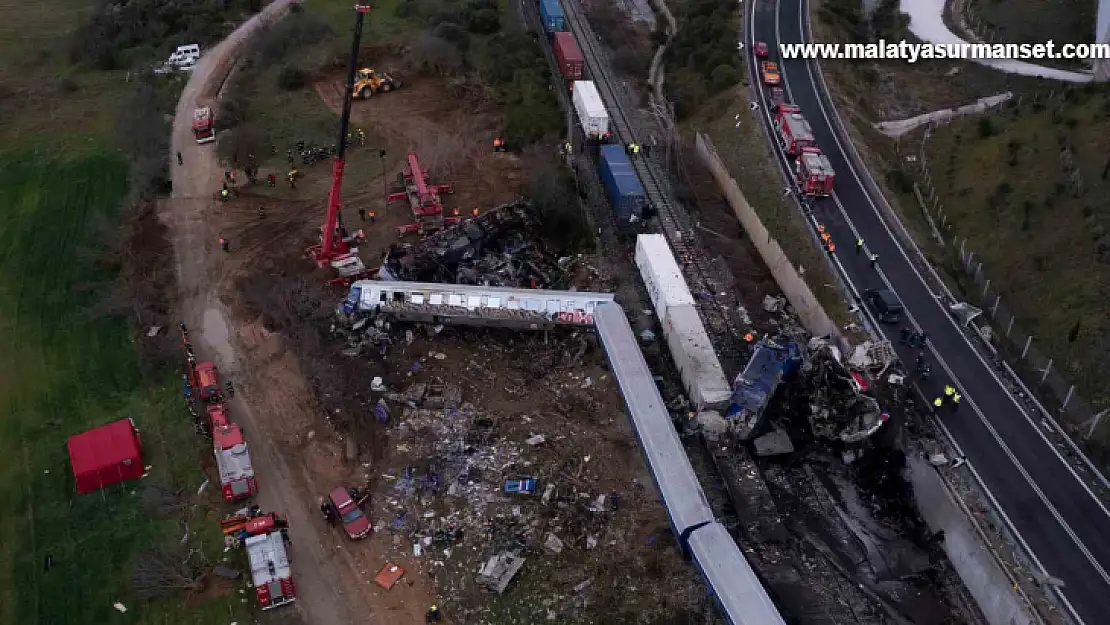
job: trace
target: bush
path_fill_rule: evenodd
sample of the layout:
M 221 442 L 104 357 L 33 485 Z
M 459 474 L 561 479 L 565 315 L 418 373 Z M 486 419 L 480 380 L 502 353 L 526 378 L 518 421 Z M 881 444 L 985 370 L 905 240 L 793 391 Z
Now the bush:
M 912 179 L 903 169 L 893 169 L 886 172 L 886 180 L 889 186 L 897 192 L 907 194 L 912 193 L 914 184 Z
M 302 89 L 305 85 L 307 81 L 307 73 L 302 69 L 294 65 L 290 64 L 282 67 L 277 76 L 277 84 L 279 88 L 288 91 L 296 91 Z
M 247 119 L 248 101 L 244 98 L 230 94 L 221 98 L 215 122 L 215 126 L 218 131 L 224 131 L 235 127 L 243 123 Z
M 978 133 L 981 138 L 989 138 L 995 134 L 995 128 L 992 120 L 988 117 L 980 117 L 977 123 L 977 129 Z
M 293 51 L 306 46 L 313 45 L 335 36 L 334 29 L 314 15 L 302 12 L 283 20 L 272 26 L 266 28 L 256 36 L 245 56 L 253 72 L 260 72 L 283 60 Z
M 722 91 L 737 84 L 742 78 L 741 72 L 735 67 L 730 64 L 721 64 L 714 68 L 710 76 L 710 81 L 712 86 L 715 91 Z
M 138 199 L 149 199 L 168 190 L 169 180 L 169 159 L 171 127 L 167 117 L 168 110 L 163 106 L 155 82 L 148 77 L 142 77 L 139 82 L 135 92 L 121 110 L 117 125 L 117 137 L 122 148 L 129 157 L 131 165 L 131 186 Z

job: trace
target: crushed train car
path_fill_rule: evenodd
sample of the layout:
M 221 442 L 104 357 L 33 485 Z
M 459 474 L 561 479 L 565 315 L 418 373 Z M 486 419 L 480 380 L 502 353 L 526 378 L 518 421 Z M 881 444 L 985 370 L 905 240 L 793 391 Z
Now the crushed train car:
M 726 416 L 731 431 L 742 440 L 748 440 L 762 423 L 766 409 L 782 381 L 798 370 L 801 364 L 802 356 L 796 343 L 783 341 L 781 343 L 765 337 L 755 345 L 751 359 L 734 381 L 733 392 Z

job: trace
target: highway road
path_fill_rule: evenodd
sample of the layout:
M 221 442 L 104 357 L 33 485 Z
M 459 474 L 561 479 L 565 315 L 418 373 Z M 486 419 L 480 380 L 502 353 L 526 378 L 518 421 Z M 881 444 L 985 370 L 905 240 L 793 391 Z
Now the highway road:
M 757 64 L 750 54 L 754 41 L 768 42 L 772 59 L 779 62 L 788 101 L 798 104 L 813 128 L 819 147 L 827 154 L 837 174 L 834 197 L 816 201 L 814 218 L 824 224 L 838 246 L 836 260 L 857 295 L 870 288 L 891 288 L 907 307 L 910 322 L 928 332 L 933 375 L 923 386 L 930 399 L 938 395 L 946 382 L 958 387 L 964 398 L 958 413 L 943 408 L 939 420 L 952 435 L 1025 546 L 1045 572 L 1064 580 L 1063 602 L 1073 618 L 1088 625 L 1107 622 L 1110 603 L 1110 514 L 1053 447 L 1038 425 L 1020 407 L 993 370 L 968 341 L 892 233 L 862 181 L 866 173 L 847 148 L 849 139 L 836 133 L 835 113 L 811 60 L 783 60 L 777 55 L 778 43 L 800 43 L 809 41 L 808 4 L 798 0 L 752 0 L 745 49 L 753 82 L 760 79 Z M 905 362 L 913 362 L 917 352 L 899 344 L 899 325 L 883 327 Z M 769 123 L 767 90 L 760 85 L 763 119 Z M 866 255 L 879 254 L 878 268 L 872 268 Z M 866 251 L 857 254 L 854 242 L 863 237 Z M 780 151 L 780 165 L 789 166 Z

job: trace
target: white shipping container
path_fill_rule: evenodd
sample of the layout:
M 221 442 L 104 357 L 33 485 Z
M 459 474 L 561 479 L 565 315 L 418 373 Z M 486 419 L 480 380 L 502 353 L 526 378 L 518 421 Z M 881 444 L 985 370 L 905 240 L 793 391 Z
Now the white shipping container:
M 585 135 L 589 138 L 601 138 L 609 133 L 609 116 L 602 100 L 593 81 L 575 81 L 572 85 L 572 102 Z
M 708 336 L 693 305 L 671 307 L 668 311 L 668 319 L 661 325 L 669 348 L 688 396 L 698 410 L 723 410 L 727 407 L 731 398 L 731 389 Z
M 668 308 L 674 306 L 692 306 L 695 302 L 678 265 L 664 236 L 659 234 L 642 234 L 637 237 L 635 256 L 635 262 L 640 272 L 655 311 L 661 323 L 666 321 Z

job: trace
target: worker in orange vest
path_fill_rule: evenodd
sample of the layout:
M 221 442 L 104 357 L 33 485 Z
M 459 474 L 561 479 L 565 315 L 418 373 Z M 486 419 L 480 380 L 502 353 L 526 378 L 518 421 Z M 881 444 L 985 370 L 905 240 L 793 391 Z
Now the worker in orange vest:
M 376 215 L 375 211 L 371 210 L 368 214 L 371 225 L 372 224 L 376 223 Z
M 749 343 L 753 342 L 755 338 L 754 334 L 751 332 L 747 332 L 744 336 L 744 340 Z
M 454 217 L 458 217 L 460 213 L 459 214 L 459 210 L 456 206 L 454 209 L 453 207 L 452 213 Z
M 822 223 L 818 223 L 817 228 L 817 232 L 820 234 L 824 234 L 826 231 L 825 227 Z
M 826 247 L 827 251 L 830 255 L 834 253 L 836 249 L 835 243 L 829 241 Z
M 475 219 L 476 218 L 479 216 L 479 209 L 477 206 L 473 208 L 472 214 Z
M 221 250 L 225 252 L 229 252 L 229 242 L 225 237 L 220 236 L 218 240 Z

